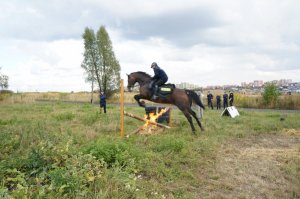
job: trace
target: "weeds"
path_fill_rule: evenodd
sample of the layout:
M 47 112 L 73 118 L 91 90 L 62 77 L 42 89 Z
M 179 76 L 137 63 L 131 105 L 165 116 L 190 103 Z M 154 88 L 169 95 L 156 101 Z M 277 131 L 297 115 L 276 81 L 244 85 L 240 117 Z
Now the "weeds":
M 58 103 L 50 104 L 44 102 L 40 104 L 28 104 L 0 105 L 0 152 L 0 197 L 7 198 L 136 198 L 198 198 L 202 192 L 209 193 L 211 189 L 218 188 L 208 183 L 219 180 L 219 176 L 209 173 L 215 166 L 217 153 L 221 145 L 226 141 L 232 139 L 245 139 L 251 135 L 270 134 L 276 134 L 287 128 L 300 129 L 299 115 L 293 114 L 288 114 L 284 121 L 280 121 L 281 113 L 262 113 L 242 111 L 240 117 L 233 119 L 226 117 L 220 117 L 220 112 L 207 110 L 201 122 L 206 129 L 203 133 L 198 127 L 196 136 L 192 134 L 188 123 L 182 114 L 177 110 L 172 110 L 173 128 L 154 135 L 134 135 L 122 141 L 119 137 L 119 111 L 118 107 L 108 106 L 108 114 L 101 114 L 97 106 Z M 290 182 L 300 185 L 297 179 L 299 175 L 299 159 L 294 159 L 287 162 L 282 168 Z M 125 133 L 131 132 L 143 123 L 129 118 L 125 118 Z M 139 115 L 145 114 L 143 109 L 131 107 L 129 111 Z M 296 188 L 292 194 L 298 196 L 299 192 Z M 204 180 L 209 178 L 209 182 Z

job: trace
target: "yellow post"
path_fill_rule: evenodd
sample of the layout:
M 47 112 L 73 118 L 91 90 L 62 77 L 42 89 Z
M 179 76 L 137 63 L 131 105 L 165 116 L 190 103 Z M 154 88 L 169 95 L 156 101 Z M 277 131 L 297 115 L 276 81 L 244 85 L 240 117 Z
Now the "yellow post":
M 124 81 L 125 80 L 121 79 L 120 92 L 120 133 L 122 140 L 124 137 Z

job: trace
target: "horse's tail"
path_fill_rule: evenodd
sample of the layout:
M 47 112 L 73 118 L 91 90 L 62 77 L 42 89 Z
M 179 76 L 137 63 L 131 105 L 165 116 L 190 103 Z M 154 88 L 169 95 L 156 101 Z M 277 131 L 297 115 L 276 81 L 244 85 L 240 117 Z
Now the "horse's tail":
M 190 90 L 185 90 L 186 94 L 187 94 L 191 101 L 191 102 L 193 101 L 199 106 L 204 109 L 205 109 L 205 108 L 202 102 L 199 97 L 194 91 Z

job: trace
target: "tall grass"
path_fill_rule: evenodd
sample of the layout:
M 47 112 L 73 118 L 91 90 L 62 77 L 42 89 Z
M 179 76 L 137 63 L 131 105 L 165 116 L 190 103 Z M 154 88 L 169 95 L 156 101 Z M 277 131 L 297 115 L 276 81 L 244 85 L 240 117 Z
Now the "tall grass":
M 90 102 L 90 98 L 91 94 L 88 92 L 69 93 L 51 92 L 40 93 L 38 92 L 31 92 L 27 93 L 16 93 L 8 95 L 2 96 L 0 99 L 0 103 L 10 104 L 19 103 L 32 103 L 36 101 L 61 101 L 82 102 Z M 94 99 L 98 100 L 97 99 L 99 94 L 95 93 L 94 94 Z
M 252 95 L 248 94 L 234 93 L 234 105 L 238 107 L 247 108 L 260 108 L 265 109 L 263 108 L 278 109 L 285 109 L 296 110 L 300 110 L 300 94 L 284 95 L 279 96 L 279 97 L 276 101 L 272 103 L 267 105 L 265 104 L 261 95 Z M 223 94 L 222 92 L 218 91 L 214 92 L 212 92 L 215 96 L 218 94 L 222 96 Z M 216 106 L 216 101 L 214 97 L 213 101 L 215 108 Z M 204 103 L 207 104 L 207 100 L 208 99 L 204 98 Z M 223 106 L 223 100 L 220 105 Z
M 284 122 L 280 122 L 280 114 L 274 113 L 240 112 L 241 116 L 234 119 L 220 116 L 220 112 L 207 110 L 202 121 L 206 131 L 202 132 L 198 131 L 196 136 L 192 134 L 188 123 L 181 112 L 173 109 L 173 129 L 165 130 L 155 135 L 134 135 L 121 141 L 119 134 L 119 109 L 115 106 L 108 106 L 107 114 L 100 113 L 98 107 L 86 104 L 40 103 L 33 104 L 14 104 L 0 105 L 0 196 L 7 198 L 161 198 L 196 198 L 204 191 L 208 192 L 212 188 L 209 180 L 204 180 L 200 175 L 216 178 L 212 169 L 215 164 L 217 151 L 226 140 L 235 138 L 239 139 L 253 135 L 272 133 L 279 133 L 284 129 L 300 129 L 300 115 L 290 114 Z M 127 134 L 143 124 L 139 121 L 125 117 L 125 133 Z M 126 106 L 126 110 L 138 115 L 144 115 L 144 109 Z M 287 173 L 295 174 L 299 168 L 296 164 L 291 164 Z
M 274 102 L 268 105 L 264 104 L 264 102 L 262 96 L 256 95 L 252 96 L 239 94 L 236 94 L 235 97 L 235 105 L 239 107 L 250 108 L 274 108 L 283 109 L 300 110 L 300 94 L 286 95 L 282 95 Z
M 71 102 L 90 103 L 91 93 L 87 92 L 69 93 L 50 92 L 44 93 L 37 93 L 10 93 L 0 94 L 0 104 L 30 103 L 38 101 L 62 101 Z M 235 93 L 234 105 L 238 107 L 249 108 L 266 108 L 289 109 L 300 110 L 300 94 L 284 95 L 279 96 L 278 100 L 272 104 L 266 105 L 263 100 L 261 95 L 250 95 L 238 93 Z M 125 92 L 124 97 L 125 103 L 136 103 L 133 96 L 138 93 Z M 117 93 L 107 99 L 108 103 L 119 103 L 121 94 Z M 97 93 L 94 93 L 94 103 L 99 103 L 99 97 Z M 221 91 L 213 92 L 214 96 L 218 94 L 222 95 L 223 93 Z M 204 104 L 208 104 L 205 96 L 204 98 Z M 213 102 L 216 107 L 216 101 L 214 97 Z

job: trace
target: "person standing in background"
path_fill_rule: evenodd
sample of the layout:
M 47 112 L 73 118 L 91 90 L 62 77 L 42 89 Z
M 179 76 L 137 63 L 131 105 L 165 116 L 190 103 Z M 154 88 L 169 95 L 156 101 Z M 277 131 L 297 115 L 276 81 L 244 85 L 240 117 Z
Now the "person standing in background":
M 221 109 L 221 96 L 219 95 L 216 96 L 217 105 L 217 109 Z
M 234 96 L 233 92 L 231 91 L 229 95 L 229 105 L 232 106 L 233 106 Z
M 211 91 L 208 91 L 207 98 L 208 103 L 208 107 L 212 107 L 210 108 L 213 109 L 213 102 L 212 104 L 213 95 L 209 92 Z
M 106 112 L 106 96 L 103 91 L 102 93 L 101 91 L 100 98 L 100 114 L 101 112 L 101 108 L 103 108 L 105 114 Z
M 202 108 L 196 104 L 194 103 L 192 103 L 192 107 L 194 111 L 195 111 L 197 116 L 199 119 L 202 118 L 203 118 L 203 108 Z M 199 90 L 200 91 L 195 91 L 197 95 L 198 95 L 201 102 L 203 103 L 203 97 L 204 97 L 203 93 Z
M 225 91 L 223 95 L 223 105 L 224 109 L 228 107 L 228 95 Z

